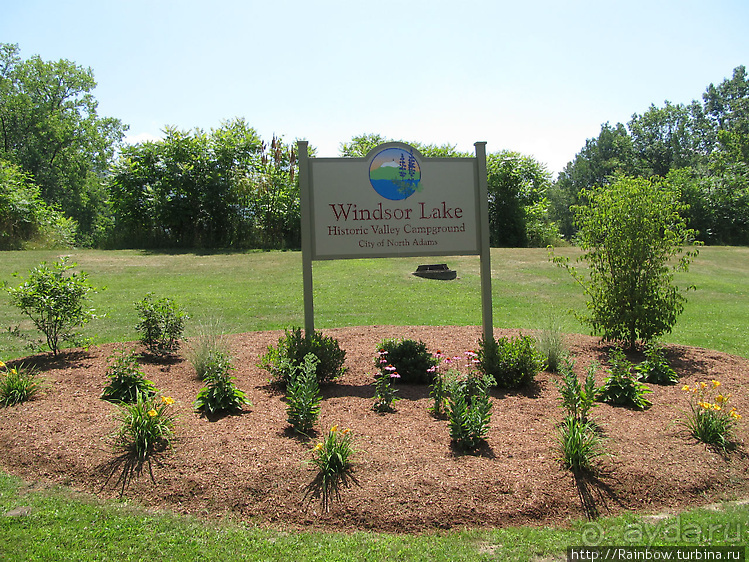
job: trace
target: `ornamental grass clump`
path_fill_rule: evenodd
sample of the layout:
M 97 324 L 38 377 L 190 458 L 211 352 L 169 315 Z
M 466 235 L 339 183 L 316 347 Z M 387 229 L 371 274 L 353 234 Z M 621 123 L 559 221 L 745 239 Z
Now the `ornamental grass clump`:
M 22 403 L 31 400 L 41 389 L 36 377 L 36 370 L 22 366 L 10 368 L 0 360 L 0 405 L 7 407 Z
M 170 447 L 174 433 L 175 416 L 169 407 L 175 403 L 171 397 L 162 396 L 158 397 L 139 394 L 135 403 L 130 404 L 122 403 L 117 414 L 120 424 L 115 443 L 116 448 L 133 455 L 138 461 L 143 461 L 153 453 Z
M 137 397 L 141 394 L 152 396 L 158 392 L 151 380 L 145 379 L 145 374 L 141 371 L 135 350 L 127 351 L 120 347 L 108 358 L 110 362 L 107 368 L 106 374 L 109 379 L 108 383 L 104 388 L 101 399 L 112 402 L 118 402 L 133 403 L 137 401 Z
M 352 436 L 349 428 L 339 431 L 338 425 L 333 425 L 324 439 L 316 444 L 312 452 L 312 459 L 308 462 L 318 468 L 318 474 L 309 489 L 320 495 L 324 508 L 328 510 L 331 497 L 340 498 L 340 485 L 346 485 L 351 475 L 352 466 L 351 459 L 355 452 L 351 442 Z
M 186 351 L 186 357 L 195 370 L 199 380 L 206 380 L 217 373 L 224 372 L 231 363 L 231 355 L 229 343 L 226 337 L 222 332 L 219 321 L 207 321 L 200 324 L 195 338 L 191 338 L 189 346 Z
M 708 383 L 704 382 L 696 383 L 693 388 L 685 384 L 681 390 L 688 393 L 689 407 L 685 419 L 679 421 L 690 433 L 694 438 L 706 444 L 716 446 L 724 451 L 734 446 L 734 428 L 742 417 L 733 406 L 729 410 L 728 403 L 732 394 L 719 392 L 720 381 L 712 380 Z

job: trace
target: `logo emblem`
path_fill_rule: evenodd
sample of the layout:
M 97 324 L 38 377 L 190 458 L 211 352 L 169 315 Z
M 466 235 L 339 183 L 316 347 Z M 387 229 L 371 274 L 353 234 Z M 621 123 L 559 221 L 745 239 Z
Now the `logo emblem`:
M 379 195 L 390 200 L 404 200 L 420 190 L 421 172 L 420 166 L 413 153 L 413 149 L 409 150 L 398 147 L 389 147 L 376 154 L 370 164 L 369 171 L 369 178 L 372 186 Z

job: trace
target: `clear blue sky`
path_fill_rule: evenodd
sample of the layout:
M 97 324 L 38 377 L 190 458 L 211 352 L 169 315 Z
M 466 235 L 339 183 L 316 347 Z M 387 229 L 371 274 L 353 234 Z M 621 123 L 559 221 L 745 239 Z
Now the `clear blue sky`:
M 301 137 L 317 148 L 319 156 L 337 156 L 340 143 L 364 132 L 410 141 L 455 145 L 462 150 L 472 150 L 474 141 L 486 141 L 488 152 L 511 149 L 534 157 L 558 173 L 606 122 L 625 122 L 651 105 L 697 101 L 710 83 L 718 84 L 740 65 L 749 65 L 749 0 L 555 0 L 479 1 L 403 0 L 398 1 L 256 0 L 91 0 L 4 0 L 0 15 L 0 42 L 19 44 L 23 59 L 38 54 L 45 60 L 67 59 L 94 70 L 100 115 L 117 117 L 130 126 L 130 140 L 158 137 L 166 124 L 187 130 L 217 128 L 226 118 L 243 117 L 267 140 L 275 133 L 289 142 Z

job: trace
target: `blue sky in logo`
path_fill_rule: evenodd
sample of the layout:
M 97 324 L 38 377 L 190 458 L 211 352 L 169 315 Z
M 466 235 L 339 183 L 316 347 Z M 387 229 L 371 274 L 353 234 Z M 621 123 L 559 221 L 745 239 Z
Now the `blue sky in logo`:
M 421 174 L 421 167 L 412 153 L 402 148 L 392 147 L 380 151 L 372 160 L 370 164 L 369 173 L 370 182 L 375 191 L 383 197 L 390 200 L 403 200 L 409 197 L 420 188 Z

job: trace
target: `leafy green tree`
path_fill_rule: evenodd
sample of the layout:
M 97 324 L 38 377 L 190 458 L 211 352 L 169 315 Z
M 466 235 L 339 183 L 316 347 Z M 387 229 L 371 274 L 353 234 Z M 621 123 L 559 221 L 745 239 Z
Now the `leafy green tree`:
M 543 247 L 554 242 L 559 236 L 557 227 L 549 218 L 549 204 L 547 193 L 551 185 L 551 175 L 544 166 L 533 158 L 509 150 L 487 155 L 487 175 L 489 204 L 490 244 L 494 246 L 517 247 L 536 246 Z
M 639 339 L 648 342 L 670 331 L 683 310 L 686 299 L 682 291 L 673 282 L 674 271 L 685 271 L 698 252 L 692 245 L 694 231 L 687 228 L 685 220 L 679 213 L 683 210 L 678 191 L 666 182 L 618 175 L 611 185 L 581 192 L 584 204 L 575 207 L 575 222 L 579 230 L 579 245 L 584 252 L 579 259 L 588 262 L 587 273 L 572 266 L 567 258 L 553 257 L 554 262 L 566 268 L 582 286 L 588 298 L 587 304 L 589 315 L 581 319 L 606 340 L 621 340 L 633 348 Z M 686 246 L 693 248 L 684 252 Z
M 62 258 L 50 266 L 44 261 L 30 272 L 28 278 L 17 287 L 7 288 L 12 303 L 20 309 L 46 338 L 46 344 L 56 357 L 63 341 L 75 344 L 81 343 L 77 329 L 96 317 L 94 308 L 86 308 L 88 295 L 96 290 L 88 283 L 86 272 L 74 273 L 67 273 L 77 265 L 69 262 L 67 256 Z
M 98 227 L 98 222 L 105 214 L 106 201 L 102 183 L 116 149 L 120 144 L 126 128 L 119 119 L 98 117 L 97 111 L 98 103 L 91 93 L 96 85 L 92 71 L 67 60 L 48 62 L 35 55 L 24 62 L 19 55 L 18 45 L 0 44 L 0 157 L 19 166 L 40 187 L 42 198 L 49 204 L 59 204 L 61 211 L 79 223 L 82 240 L 90 242 Z

